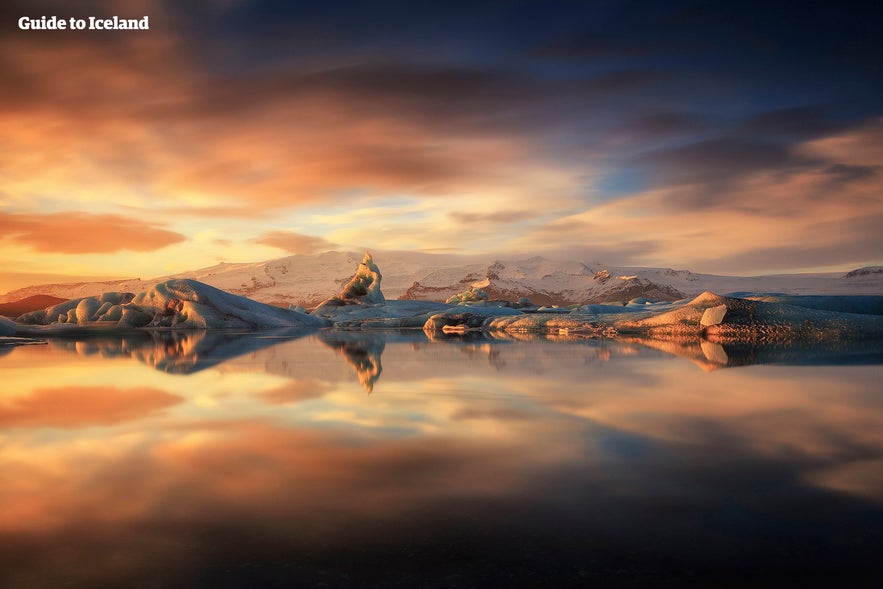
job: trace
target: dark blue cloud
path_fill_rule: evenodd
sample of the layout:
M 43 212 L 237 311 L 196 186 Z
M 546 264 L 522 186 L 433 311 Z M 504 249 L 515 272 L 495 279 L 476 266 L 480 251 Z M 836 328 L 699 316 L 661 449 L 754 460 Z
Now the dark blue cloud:
M 213 3 L 165 0 L 152 23 L 151 35 L 173 38 L 188 82 L 186 94 L 148 105 L 137 115 L 172 126 L 209 118 L 222 125 L 281 104 L 332 104 L 341 121 L 390 120 L 421 130 L 415 144 L 363 154 L 342 144 L 337 149 L 370 171 L 396 169 L 416 185 L 463 172 L 481 176 L 483 164 L 429 149 L 435 140 L 487 138 L 513 145 L 520 157 L 587 174 L 585 193 L 593 202 L 621 198 L 648 188 L 691 185 L 674 207 L 725 206 L 739 201 L 730 188 L 755 172 L 790 174 L 811 169 L 834 187 L 875 177 L 879 169 L 855 161 L 814 159 L 795 147 L 805 142 L 856 128 L 883 114 L 883 36 L 878 33 L 881 9 L 855 2 L 702 2 L 691 0 L 653 2 L 620 0 L 511 2 L 501 0 L 310 2 L 271 0 Z M 56 106 L 59 101 L 44 72 L 30 67 L 18 45 L 0 53 L 0 107 Z M 157 64 L 140 59 L 123 35 L 57 35 L 40 37 L 43 43 L 99 46 L 121 69 L 160 79 Z M 48 0 L 28 3 L 12 1 L 0 8 L 0 17 L 8 25 L 20 14 L 73 9 Z M 65 104 L 74 114 L 102 116 L 115 97 L 94 92 Z M 116 4 L 94 1 L 77 10 L 106 14 Z M 32 39 L 7 25 L 0 39 Z M 297 122 L 279 121 L 296 131 Z
M 441 123 L 532 132 L 541 151 L 569 161 L 587 157 L 613 166 L 649 149 L 672 148 L 666 141 L 699 142 L 738 135 L 745 141 L 794 142 L 828 133 L 883 113 L 883 38 L 877 30 L 882 10 L 855 2 L 702 2 L 691 0 L 648 2 L 633 0 L 507 2 L 503 0 L 301 2 L 270 0 L 213 3 L 165 0 L 152 28 L 157 32 L 175 34 L 181 41 L 181 59 L 194 64 L 205 78 L 206 104 L 199 109 L 218 112 L 302 92 L 350 93 L 362 99 L 372 115 L 379 109 Z M 17 13 L 52 8 L 54 2 L 11 3 L 0 11 L 9 24 Z M 79 36 L 75 42 L 114 43 L 119 36 Z M 83 6 L 101 15 L 116 6 L 97 1 Z

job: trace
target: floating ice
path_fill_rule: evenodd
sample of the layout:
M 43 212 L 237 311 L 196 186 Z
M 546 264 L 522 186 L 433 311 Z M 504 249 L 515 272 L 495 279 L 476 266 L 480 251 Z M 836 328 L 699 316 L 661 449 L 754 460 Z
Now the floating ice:
M 302 313 L 268 305 L 228 293 L 194 280 L 178 279 L 161 283 L 137 295 L 129 293 L 106 293 L 100 296 L 77 299 L 20 316 L 17 322 L 35 325 L 65 324 L 81 326 L 115 326 L 121 328 L 159 327 L 164 328 L 259 328 L 282 327 L 320 327 L 328 324 L 325 320 Z

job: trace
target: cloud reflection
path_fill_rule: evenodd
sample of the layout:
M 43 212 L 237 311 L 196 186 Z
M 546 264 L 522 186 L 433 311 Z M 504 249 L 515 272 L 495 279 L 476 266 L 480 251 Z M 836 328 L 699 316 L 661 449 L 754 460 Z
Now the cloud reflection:
M 0 556 L 0 579 L 27 577 L 40 586 L 62 577 L 82 586 L 121 584 L 122 580 L 187 584 L 188 570 L 221 575 L 225 567 L 262 563 L 274 581 L 316 579 L 316 575 L 371 574 L 367 562 L 387 561 L 384 570 L 405 574 L 410 553 L 421 570 L 451 572 L 491 551 L 520 574 L 530 575 L 528 552 L 555 568 L 563 586 L 585 564 L 585 550 L 621 565 L 618 554 L 640 555 L 731 564 L 732 553 L 760 560 L 773 545 L 757 539 L 756 530 L 792 534 L 793 518 L 813 522 L 820 538 L 841 539 L 867 531 L 844 523 L 874 516 L 883 491 L 877 471 L 883 456 L 883 416 L 874 387 L 879 366 L 770 366 L 703 373 L 682 358 L 632 342 L 428 341 L 420 334 L 325 334 L 321 337 L 270 340 L 276 345 L 235 347 L 247 351 L 188 373 L 154 371 L 136 355 L 98 355 L 99 344 L 16 349 L 0 359 L 0 375 L 16 391 L 1 398 L 0 461 L 3 471 L 0 537 L 8 546 L 28 542 L 34 559 Z M 383 353 L 383 377 L 368 398 L 352 375 L 352 358 L 370 374 Z M 153 373 L 149 388 L 118 388 L 120 373 L 139 380 Z M 815 543 L 796 539 L 807 530 L 794 528 L 796 550 L 813 557 Z M 700 550 L 691 544 L 706 524 L 718 530 Z M 37 377 L 51 370 L 55 390 Z M 844 564 L 847 554 L 833 551 L 828 557 Z M 462 538 L 463 529 L 475 535 L 476 544 Z M 747 526 L 726 519 L 735 511 Z M 305 569 L 284 568 L 292 560 Z
M 183 398 L 164 391 L 146 387 L 123 388 L 105 387 L 64 386 L 50 389 L 38 389 L 25 396 L 15 396 L 0 403 L 0 428 L 76 428 L 112 425 L 136 419 L 183 402 Z

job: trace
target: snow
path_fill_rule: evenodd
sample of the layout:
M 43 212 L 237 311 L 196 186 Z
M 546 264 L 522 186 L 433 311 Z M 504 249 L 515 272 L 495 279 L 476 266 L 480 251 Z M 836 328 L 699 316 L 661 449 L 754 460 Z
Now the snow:
M 400 301 L 387 301 L 381 290 L 382 276 L 371 255 L 366 253 L 355 274 L 336 295 L 323 302 L 313 311 L 313 315 L 329 319 L 340 329 L 376 329 L 412 327 L 421 327 L 431 315 L 449 307 L 447 304 L 429 301 L 404 300 Z
M 503 304 L 495 304 L 482 299 L 482 292 L 471 289 L 461 297 L 454 297 L 458 304 L 413 300 L 387 301 L 381 291 L 381 275 L 370 254 L 366 254 L 354 276 L 338 294 L 324 302 L 315 309 L 314 314 L 332 320 L 338 329 L 380 329 L 422 327 L 438 322 L 449 324 L 456 322 L 452 317 L 476 317 L 476 328 L 486 317 L 521 313 Z
M 883 266 L 867 266 L 869 267 L 864 267 L 853 270 L 845 274 L 844 278 L 849 279 L 857 277 L 868 276 L 876 274 L 877 275 L 883 275 Z
M 570 260 L 552 260 L 540 257 L 513 260 L 408 252 L 376 251 L 373 259 L 383 270 L 383 290 L 386 297 L 443 301 L 474 286 L 486 290 L 490 297 L 511 300 L 527 297 L 536 305 L 560 305 L 627 301 L 636 297 L 654 300 L 693 297 L 708 290 L 720 293 L 781 293 L 787 295 L 883 295 L 883 270 L 879 267 L 869 267 L 848 272 L 741 277 L 721 276 L 664 268 L 623 267 Z M 361 257 L 353 252 L 328 252 L 321 254 L 297 255 L 255 263 L 228 263 L 148 280 L 135 279 L 118 281 L 32 286 L 0 296 L 0 302 L 16 301 L 40 293 L 75 300 L 108 292 L 140 292 L 166 280 L 189 278 L 262 302 L 283 306 L 296 305 L 310 308 L 335 295 L 350 278 Z
M 188 329 L 225 328 L 261 328 L 282 327 L 315 328 L 327 325 L 326 321 L 306 314 L 271 306 L 225 292 L 194 280 L 180 279 L 160 283 L 137 295 L 129 293 L 111 293 L 69 301 L 44 310 L 25 314 L 17 319 L 21 323 L 42 325 L 61 324 L 73 324 L 83 327 L 99 323 L 106 327 L 132 328 L 149 327 Z
M 557 262 L 538 257 L 517 261 L 496 260 L 488 266 L 459 266 L 428 272 L 438 284 L 411 283 L 404 300 L 387 300 L 381 288 L 383 277 L 371 254 L 366 253 L 354 272 L 335 282 L 340 286 L 309 315 L 296 305 L 270 306 L 188 278 L 172 278 L 146 288 L 140 294 L 109 292 L 96 296 L 80 297 L 20 316 L 11 333 L 22 333 L 22 324 L 37 325 L 27 333 L 63 332 L 75 328 L 131 328 L 246 329 L 288 327 L 299 329 L 334 325 L 339 330 L 419 328 L 435 333 L 442 330 L 481 329 L 514 332 L 578 332 L 596 335 L 614 327 L 619 331 L 695 337 L 771 339 L 873 337 L 883 335 L 883 295 L 789 294 L 788 285 L 826 284 L 825 280 L 873 291 L 883 280 L 883 274 L 872 269 L 850 274 L 748 278 L 712 277 L 668 269 L 593 268 L 578 262 Z M 291 258 L 265 263 L 265 278 L 252 277 L 251 284 L 258 291 L 283 275 L 292 292 L 300 292 Z M 782 294 L 771 295 L 760 289 L 746 289 L 743 297 L 722 296 L 708 290 L 691 299 L 679 296 L 710 282 L 746 288 L 767 283 Z M 239 271 L 255 265 L 223 264 L 206 275 L 240 277 Z M 399 276 L 417 260 L 425 262 L 427 257 L 406 256 L 394 264 Z M 616 304 L 558 304 L 553 301 L 612 299 Z M 435 297 L 456 288 L 446 303 L 419 299 L 429 292 Z M 425 273 L 429 268 L 424 263 L 418 270 Z M 355 257 L 345 258 L 355 265 Z

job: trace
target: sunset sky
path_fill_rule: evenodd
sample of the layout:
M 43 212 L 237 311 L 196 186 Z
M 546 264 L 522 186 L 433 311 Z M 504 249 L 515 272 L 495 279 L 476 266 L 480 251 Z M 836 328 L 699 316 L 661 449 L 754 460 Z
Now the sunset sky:
M 0 18 L 0 291 L 41 282 L 90 277 L 150 277 L 227 262 L 244 262 L 333 249 L 417 250 L 429 252 L 564 256 L 624 265 L 663 266 L 712 273 L 746 274 L 841 270 L 883 262 L 883 40 L 880 16 L 849 2 L 523 2 L 485 1 L 406 2 L 86 1 L 3 2 Z M 18 18 L 49 16 L 149 18 L 150 31 L 20 31 Z

